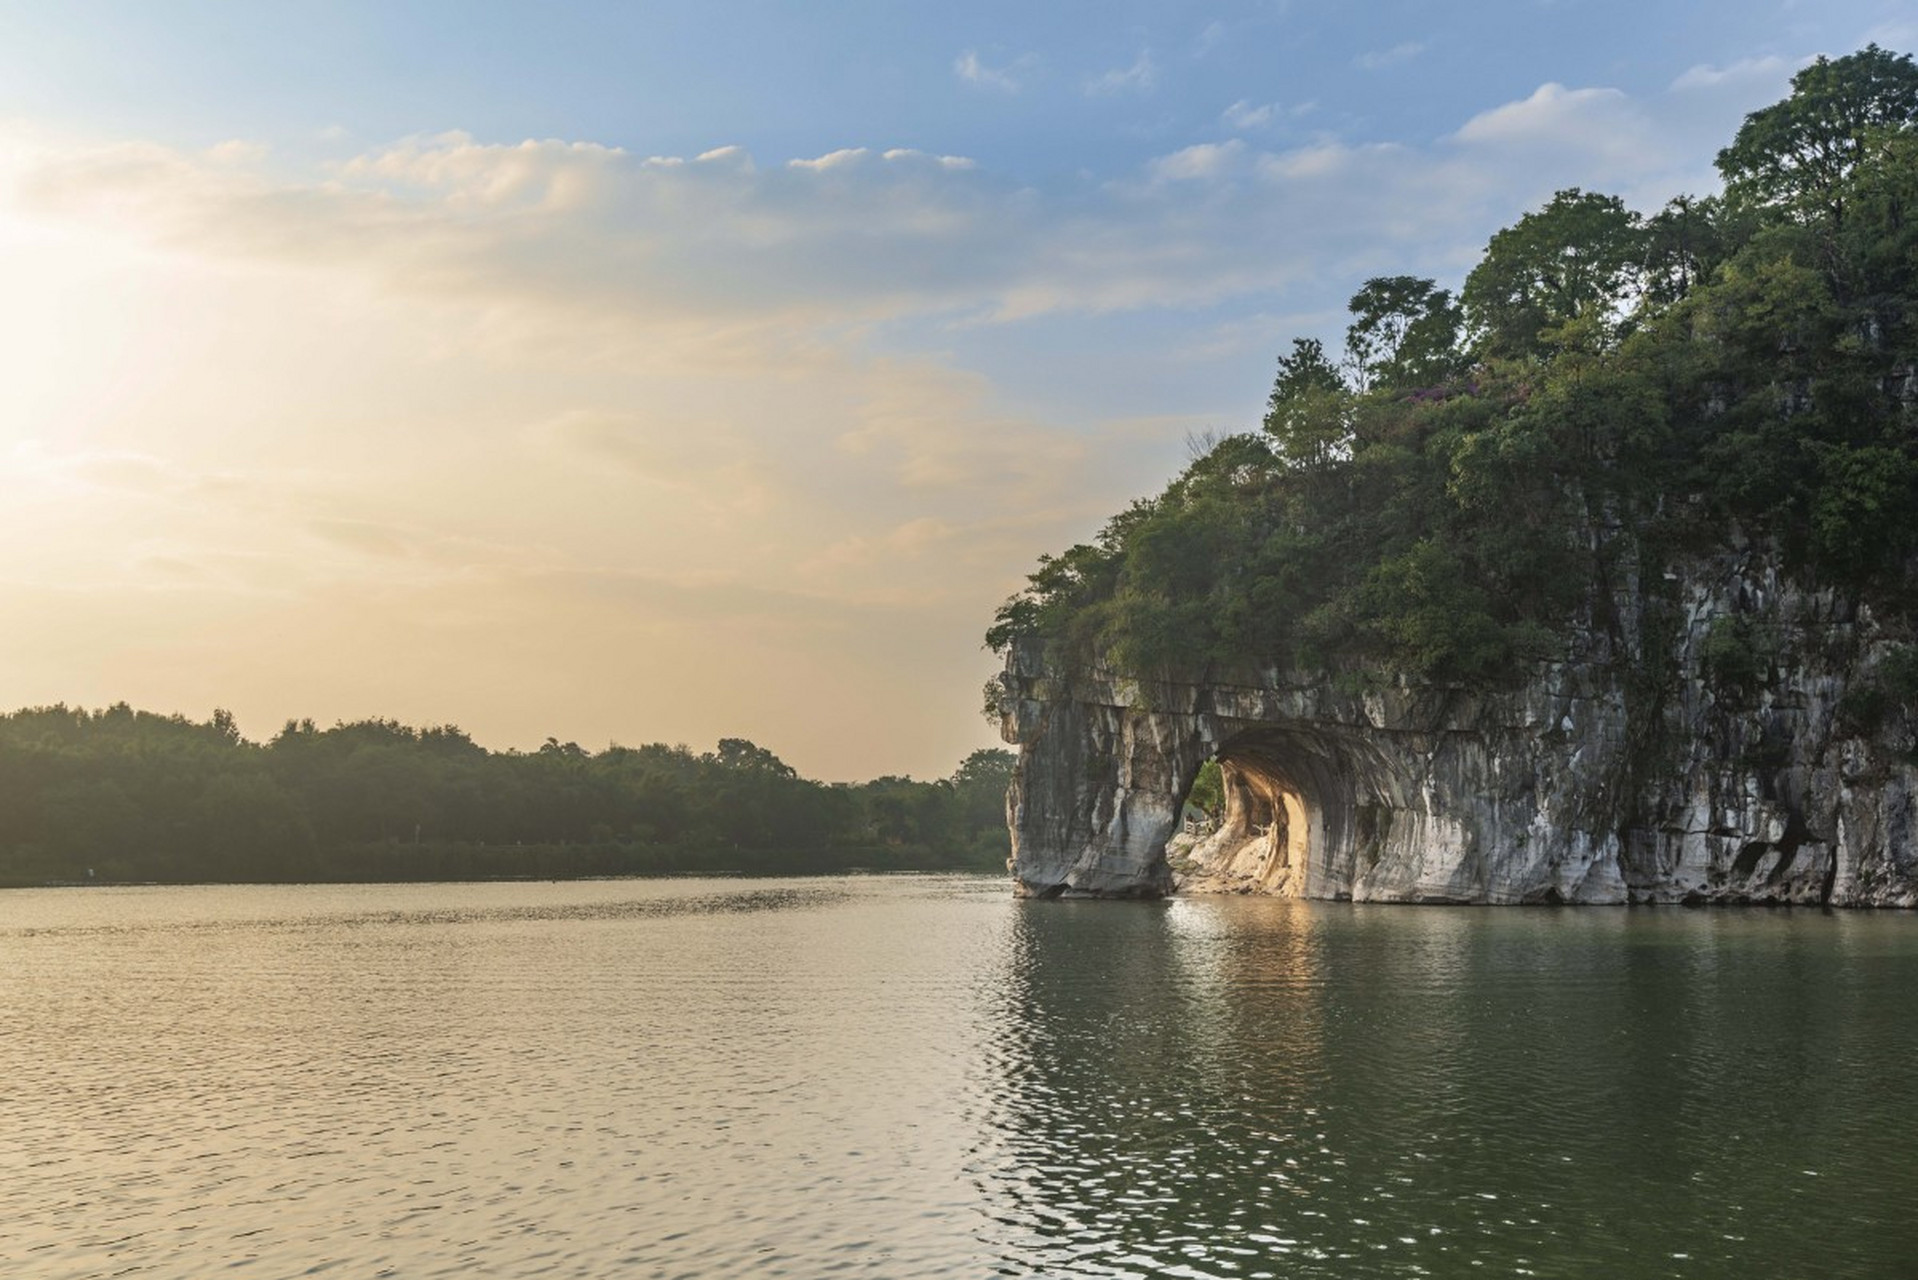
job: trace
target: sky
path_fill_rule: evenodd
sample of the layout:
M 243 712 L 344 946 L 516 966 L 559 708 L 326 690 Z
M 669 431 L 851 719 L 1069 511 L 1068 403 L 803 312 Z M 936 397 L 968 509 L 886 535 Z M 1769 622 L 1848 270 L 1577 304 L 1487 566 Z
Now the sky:
M 1620 195 L 1641 211 L 1714 187 L 1713 154 L 1814 55 L 1918 47 L 1918 7 L 1878 0 L 1335 2 L 1139 3 L 601 3 L 0 0 L 0 707 L 123 702 L 200 719 L 224 707 L 258 740 L 290 718 L 456 723 L 492 749 L 754 739 L 811 777 L 942 776 L 997 736 L 979 713 L 991 613 L 1045 554 L 1091 537 L 1110 513 L 1164 485 L 1203 434 L 1256 428 L 1279 354 L 1296 335 L 1338 339 L 1348 296 L 1370 275 L 1419 274 L 1456 288 L 1491 234 L 1568 185 Z

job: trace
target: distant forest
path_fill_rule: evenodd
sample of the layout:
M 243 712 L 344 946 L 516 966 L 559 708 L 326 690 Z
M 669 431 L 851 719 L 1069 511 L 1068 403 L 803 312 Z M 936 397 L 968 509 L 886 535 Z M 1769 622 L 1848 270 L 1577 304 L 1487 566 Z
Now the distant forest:
M 976 750 L 947 779 L 925 782 L 894 776 L 854 785 L 808 781 L 768 750 L 744 739 L 722 739 L 710 753 L 661 744 L 590 751 L 551 739 L 535 752 L 488 752 L 455 726 L 416 728 L 385 719 L 320 727 L 293 720 L 264 745 L 243 739 L 231 714 L 218 710 L 205 723 L 118 706 L 95 711 L 56 705 L 0 715 L 0 886 L 76 881 L 239 882 L 380 881 L 694 873 L 801 873 L 870 870 L 1003 869 L 1008 849 L 1003 803 L 1013 757 L 1004 750 Z

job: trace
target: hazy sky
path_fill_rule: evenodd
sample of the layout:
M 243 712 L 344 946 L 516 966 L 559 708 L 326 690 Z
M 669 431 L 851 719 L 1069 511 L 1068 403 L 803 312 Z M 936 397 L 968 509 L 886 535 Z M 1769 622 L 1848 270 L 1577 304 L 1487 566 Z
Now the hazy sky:
M 1680 190 L 1710 190 L 1713 152 L 1814 53 L 1918 46 L 1910 0 L 1393 3 L 492 3 L 0 2 L 0 705 L 127 702 L 201 717 L 224 705 L 258 738 L 291 716 L 457 722 L 491 747 L 754 738 L 812 777 L 938 776 L 994 736 L 978 715 L 983 627 L 1040 554 L 1081 539 L 1184 462 L 1188 433 L 1253 426 L 1290 337 L 1340 331 L 1344 300 L 1366 275 L 1413 271 L 1455 286 L 1490 234 L 1565 185 L 1610 191 L 1647 210 Z

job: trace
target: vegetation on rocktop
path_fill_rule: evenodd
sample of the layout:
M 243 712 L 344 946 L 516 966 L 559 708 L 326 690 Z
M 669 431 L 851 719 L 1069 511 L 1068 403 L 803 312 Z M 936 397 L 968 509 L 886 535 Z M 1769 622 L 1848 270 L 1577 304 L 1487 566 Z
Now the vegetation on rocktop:
M 802 778 L 772 752 L 743 739 L 723 739 L 706 754 L 663 744 L 591 752 L 553 739 L 536 752 L 488 752 L 453 725 L 420 729 L 381 719 L 317 729 L 311 721 L 290 722 L 267 744 L 249 743 L 224 711 L 204 723 L 120 706 L 92 712 L 57 705 L 0 715 L 0 886 L 88 879 L 178 881 L 408 880 L 708 872 L 802 873 L 860 869 L 1003 869 L 1008 850 L 1003 801 L 1013 759 L 1005 750 L 974 751 L 949 779 L 927 782 L 891 776 L 859 785 L 829 785 Z
M 1140 675 L 1252 663 L 1379 668 L 1442 681 L 1487 682 L 1556 647 L 1569 614 L 1610 571 L 1619 541 L 1593 532 L 1621 528 L 1651 557 L 1672 546 L 1708 549 L 1733 527 L 1777 540 L 1798 572 L 1876 592 L 1903 608 L 1905 568 L 1918 540 L 1918 279 L 1918 66 L 1874 46 L 1802 69 L 1787 99 L 1751 115 L 1717 159 L 1723 194 L 1676 199 L 1649 217 L 1606 195 L 1568 189 L 1495 236 L 1456 298 L 1433 281 L 1403 276 L 1367 280 L 1354 296 L 1343 354 L 1302 338 L 1282 358 L 1261 431 L 1210 440 L 1162 494 L 1117 514 L 1094 541 L 1042 559 L 1027 588 L 1003 605 L 986 639 L 996 650 L 1033 635 Z

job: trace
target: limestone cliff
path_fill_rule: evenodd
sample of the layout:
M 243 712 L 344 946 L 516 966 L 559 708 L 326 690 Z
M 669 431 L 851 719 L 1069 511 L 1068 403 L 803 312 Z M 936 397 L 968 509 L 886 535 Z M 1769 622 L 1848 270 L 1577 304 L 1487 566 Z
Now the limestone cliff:
M 1842 592 L 1796 585 L 1768 549 L 1749 545 L 1677 563 L 1642 582 L 1628 564 L 1617 582 L 1600 585 L 1561 655 L 1490 691 L 1396 683 L 1376 688 L 1327 672 L 1264 670 L 1221 681 L 1141 680 L 1052 656 L 1034 639 L 1014 644 L 996 694 L 1005 738 L 1022 749 L 1008 804 L 1016 888 L 1025 895 L 1159 896 L 1187 886 L 1334 899 L 1417 902 L 1762 902 L 1872 906 L 1918 906 L 1918 777 L 1909 709 L 1883 706 L 1874 679 L 1900 647 L 1868 607 Z M 1165 855 L 1199 766 L 1215 755 L 1223 765 L 1228 804 L 1218 831 L 1191 850 L 1179 876 Z M 1727 634 L 1738 638 L 1741 664 L 1725 660 Z

